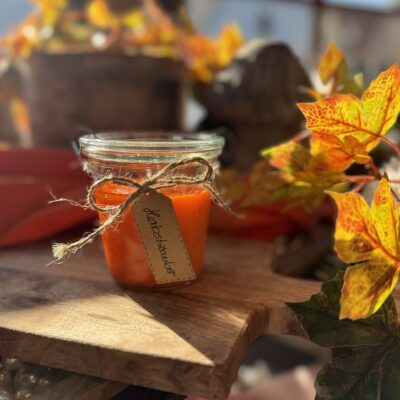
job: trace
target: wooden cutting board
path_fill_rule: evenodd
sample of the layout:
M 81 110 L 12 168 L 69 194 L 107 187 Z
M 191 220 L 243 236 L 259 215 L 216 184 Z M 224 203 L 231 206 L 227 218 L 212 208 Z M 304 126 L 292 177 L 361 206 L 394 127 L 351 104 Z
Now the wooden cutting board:
M 19 358 L 26 361 L 114 381 L 143 386 L 180 394 L 189 394 L 215 399 L 225 398 L 235 377 L 241 361 L 252 342 L 260 335 L 266 333 L 301 334 L 298 326 L 289 310 L 284 305 L 284 301 L 302 301 L 318 290 L 318 284 L 276 276 L 270 270 L 270 247 L 263 243 L 211 238 L 208 245 L 205 272 L 197 282 L 179 289 L 154 292 L 146 292 L 123 290 L 114 283 L 107 271 L 99 242 L 89 246 L 61 265 L 45 266 L 51 260 L 49 243 L 41 243 L 0 251 L 0 354 Z

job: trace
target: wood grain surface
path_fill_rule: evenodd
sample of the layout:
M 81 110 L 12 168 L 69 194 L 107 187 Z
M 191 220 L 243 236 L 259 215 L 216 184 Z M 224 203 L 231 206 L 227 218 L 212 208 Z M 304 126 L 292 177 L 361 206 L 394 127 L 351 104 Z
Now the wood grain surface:
M 253 341 L 263 333 L 302 334 L 293 316 L 285 306 L 283 301 L 302 301 L 318 290 L 318 284 L 274 275 L 270 269 L 270 248 L 267 244 L 225 239 L 210 238 L 208 245 L 205 272 L 198 281 L 190 285 L 172 290 L 146 292 L 125 290 L 115 284 L 108 273 L 103 258 L 100 242 L 89 246 L 63 264 L 46 266 L 50 259 L 50 243 L 40 243 L 0 251 L 0 354 L 47 366 L 60 368 L 109 380 L 148 387 L 179 394 L 191 394 L 213 399 L 225 399 L 244 355 Z

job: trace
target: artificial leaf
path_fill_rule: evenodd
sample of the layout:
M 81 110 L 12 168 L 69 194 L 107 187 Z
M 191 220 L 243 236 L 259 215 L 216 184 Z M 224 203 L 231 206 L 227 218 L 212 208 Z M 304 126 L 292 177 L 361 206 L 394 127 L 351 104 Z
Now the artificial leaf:
M 41 8 L 45 9 L 49 9 L 62 8 L 67 4 L 67 0 L 31 0 L 32 3 Z
M 18 133 L 20 140 L 23 145 L 29 145 L 31 140 L 30 141 L 31 129 L 31 122 L 28 109 L 26 102 L 21 97 L 15 96 L 10 100 L 9 107 L 13 125 L 14 129 Z
M 354 77 L 349 76 L 349 69 L 347 61 L 342 51 L 335 46 L 334 42 L 331 42 L 326 52 L 323 56 L 318 67 L 319 73 L 322 83 L 326 84 L 330 83 L 331 87 L 327 97 L 329 97 L 337 93 L 350 94 L 361 96 L 364 87 L 363 80 L 363 74 L 360 73 L 353 76 Z M 310 90 L 310 94 L 317 100 L 325 96 L 321 93 L 315 90 Z
M 116 29 L 120 27 L 120 22 L 118 18 L 110 9 L 106 1 L 107 0 L 92 0 L 87 7 L 87 16 L 89 21 L 93 26 L 98 27 L 104 29 Z
M 341 94 L 312 103 L 300 103 L 299 107 L 306 118 L 308 128 L 312 132 L 311 153 L 317 156 L 324 152 L 325 161 L 322 167 L 334 171 L 345 171 L 354 161 L 365 160 L 366 154 L 374 148 L 395 122 L 400 109 L 400 71 L 396 63 L 393 66 L 379 75 L 377 79 L 373 81 L 360 99 L 350 94 L 345 95 Z M 349 152 L 347 148 L 349 143 L 356 144 Z
M 364 87 L 363 82 L 363 74 L 357 74 L 352 77 L 349 74 L 349 69 L 347 61 L 342 51 L 335 46 L 334 42 L 331 42 L 327 50 L 321 59 L 318 69 L 320 77 L 322 83 L 329 86 L 330 88 L 328 92 L 321 92 L 315 89 L 310 88 L 306 91 L 315 99 L 318 100 L 326 97 L 330 97 L 335 94 L 341 93 L 346 94 L 352 94 L 359 97 L 362 93 Z
M 337 48 L 333 41 L 331 42 L 326 52 L 322 58 L 318 68 L 321 79 L 324 84 L 328 83 L 332 78 L 334 81 L 334 85 L 344 84 L 347 79 L 348 75 L 348 64 L 342 51 Z
M 369 318 L 355 321 L 339 320 L 341 288 L 343 284 L 344 271 L 340 271 L 333 280 L 323 284 L 320 292 L 305 302 L 288 304 L 297 317 L 306 333 L 312 341 L 321 346 L 332 348 L 332 361 L 322 368 L 316 380 L 317 400 L 392 400 L 397 399 L 400 388 L 400 332 L 395 304 L 391 296 L 387 299 L 378 312 Z
M 66 0 L 31 0 L 37 6 L 38 6 L 41 12 L 42 24 L 45 26 L 52 26 L 58 19 L 63 9 L 67 7 L 68 1 Z
M 212 80 L 216 72 L 230 63 L 238 50 L 243 45 L 244 40 L 236 23 L 226 26 L 220 33 L 218 37 L 214 39 L 202 35 L 189 36 L 184 42 L 183 48 L 187 58 L 190 71 L 195 78 L 204 82 L 208 82 Z
M 219 69 L 223 68 L 230 63 L 233 57 L 239 48 L 244 44 L 244 40 L 238 25 L 235 23 L 231 23 L 233 24 L 226 25 L 222 30 L 216 42 L 216 52 L 217 60 L 216 62 Z
M 122 6 L 117 2 L 110 2 L 106 0 L 87 0 L 84 11 L 77 10 L 66 0 L 30 0 L 37 6 L 37 10 L 9 34 L 0 39 L 0 49 L 10 58 L 27 57 L 35 50 L 54 53 L 96 51 L 111 48 L 133 55 L 142 54 L 151 57 L 168 57 L 183 61 L 195 79 L 205 83 L 211 81 L 216 73 L 230 63 L 235 53 L 244 42 L 238 26 L 234 24 L 225 26 L 216 39 L 196 34 L 185 7 L 180 7 L 179 12 L 172 17 L 160 6 L 158 0 L 144 0 L 129 8 Z
M 199 80 L 205 82 L 211 81 L 213 77 L 212 66 L 215 64 L 213 60 L 214 56 L 215 46 L 211 38 L 205 36 L 197 35 L 186 38 L 184 42 L 184 50 L 186 57 L 189 61 L 189 67 L 193 76 L 194 76 Z
M 298 143 L 292 141 L 265 150 L 261 153 L 267 159 L 256 164 L 251 171 L 250 180 L 251 187 L 246 197 L 243 202 L 246 205 L 255 205 L 273 202 L 283 199 L 287 201 L 287 206 L 290 207 L 301 205 L 310 209 L 319 203 L 325 196 L 325 191 L 329 189 L 333 190 L 338 189 L 342 181 L 343 175 L 340 173 L 323 170 L 319 166 L 316 159 L 311 155 L 309 149 Z
M 270 165 L 278 169 L 288 172 L 300 171 L 307 167 L 311 160 L 310 150 L 298 143 L 293 141 L 289 141 L 289 142 L 273 147 L 263 150 L 261 154 L 269 160 Z
M 347 318 L 354 319 L 365 318 L 376 312 L 392 291 L 398 279 L 400 263 L 399 256 L 399 231 L 400 223 L 399 210 L 391 192 L 390 185 L 387 179 L 383 177 L 376 191 L 370 209 L 362 196 L 357 193 L 329 193 L 335 201 L 338 208 L 338 215 L 336 223 L 335 240 L 335 250 L 339 258 L 348 264 L 358 263 L 346 270 L 345 281 L 342 292 L 340 318 Z

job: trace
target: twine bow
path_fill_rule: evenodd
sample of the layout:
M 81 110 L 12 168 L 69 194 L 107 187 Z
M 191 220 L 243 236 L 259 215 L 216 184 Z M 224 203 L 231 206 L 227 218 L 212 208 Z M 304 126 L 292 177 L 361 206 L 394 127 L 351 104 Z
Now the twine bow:
M 180 185 L 200 185 L 210 192 L 215 202 L 220 206 L 233 215 L 233 211 L 226 205 L 213 185 L 214 171 L 213 167 L 206 159 L 199 157 L 193 157 L 177 162 L 171 163 L 150 178 L 140 183 L 130 179 L 121 177 L 106 176 L 94 182 L 89 189 L 86 202 L 89 207 L 99 212 L 107 213 L 107 218 L 99 227 L 86 234 L 80 239 L 74 242 L 68 243 L 55 243 L 53 246 L 53 255 L 58 261 L 62 261 L 74 254 L 83 247 L 91 242 L 108 228 L 115 225 L 125 212 L 134 202 L 147 193 L 151 189 L 155 190 Z M 98 188 L 107 183 L 113 183 L 138 189 L 131 194 L 119 205 L 112 205 L 102 206 L 98 205 L 95 199 L 95 193 Z M 201 167 L 203 171 L 194 176 L 175 173 L 183 166 Z M 69 201 L 65 199 L 58 199 L 57 201 Z

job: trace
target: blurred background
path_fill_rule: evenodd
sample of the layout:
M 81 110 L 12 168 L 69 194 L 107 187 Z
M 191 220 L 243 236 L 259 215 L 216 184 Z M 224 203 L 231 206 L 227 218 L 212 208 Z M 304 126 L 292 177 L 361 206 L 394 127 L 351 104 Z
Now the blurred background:
M 246 39 L 260 37 L 287 42 L 306 67 L 312 67 L 324 51 L 330 40 L 334 40 L 345 54 L 351 54 L 350 67 L 354 70 L 365 73 L 367 78 L 373 76 L 397 59 L 400 52 L 400 43 L 397 39 L 400 34 L 400 0 L 200 0 L 187 0 L 190 15 L 194 24 L 200 32 L 211 35 L 216 35 L 224 24 L 233 20 L 237 21 Z M 2 0 L 0 19 L 0 36 L 21 20 L 33 7 L 27 0 Z

